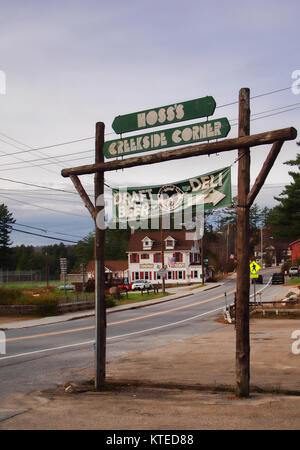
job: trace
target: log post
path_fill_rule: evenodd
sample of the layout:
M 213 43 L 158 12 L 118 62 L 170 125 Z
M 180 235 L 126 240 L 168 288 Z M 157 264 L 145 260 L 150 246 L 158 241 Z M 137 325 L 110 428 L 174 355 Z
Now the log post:
M 104 386 L 105 380 L 106 348 L 106 319 L 105 296 L 105 280 L 104 257 L 105 234 L 104 213 L 104 170 L 95 173 L 94 181 L 95 189 L 95 298 L 96 320 L 96 334 L 95 338 L 96 342 L 95 367 L 95 388 L 99 389 Z M 99 121 L 96 126 L 95 159 L 97 163 L 104 163 L 103 149 L 105 124 Z
M 250 152 L 249 147 L 238 148 L 238 195 L 237 218 L 237 278 L 236 301 L 236 393 L 238 397 L 249 397 L 250 365 L 250 350 L 249 327 L 249 292 L 250 288 L 249 273 L 249 207 L 247 203 L 247 199 L 250 187 Z M 247 88 L 242 88 L 239 93 L 239 137 L 249 136 L 250 131 L 250 90 Z

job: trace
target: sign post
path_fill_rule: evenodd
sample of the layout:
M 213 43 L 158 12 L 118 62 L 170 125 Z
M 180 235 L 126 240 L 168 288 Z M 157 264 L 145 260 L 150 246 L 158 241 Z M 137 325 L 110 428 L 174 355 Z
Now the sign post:
M 250 288 L 249 275 L 249 207 L 247 200 L 250 188 L 250 151 L 248 146 L 238 148 L 238 194 L 237 217 L 237 272 L 236 295 L 236 393 L 238 397 L 249 397 L 250 365 L 250 350 L 249 327 L 249 292 Z M 239 137 L 249 136 L 250 131 L 250 89 L 244 88 L 239 91 Z
M 95 297 L 96 319 L 96 347 L 95 364 L 96 368 L 95 372 L 95 388 L 100 389 L 104 386 L 105 382 L 106 354 L 106 319 L 105 296 L 105 279 L 104 256 L 105 234 L 105 226 L 98 218 L 104 217 L 104 171 L 97 171 L 94 178 L 95 190 L 95 211 L 94 215 L 95 223 Z M 97 122 L 96 127 L 95 158 L 97 163 L 103 162 L 104 158 L 103 154 L 104 134 L 105 127 L 103 122 Z
M 66 296 L 66 284 L 67 266 L 67 258 L 60 258 L 60 269 L 62 276 L 63 274 L 64 286 L 64 293 Z
M 254 301 L 256 304 L 256 279 L 257 279 L 259 275 L 256 273 L 262 268 L 254 261 L 253 260 L 250 264 L 250 271 L 251 273 L 250 278 L 253 279 L 254 289 Z
M 99 214 L 104 213 L 104 203 L 98 202 L 104 192 L 104 172 L 138 166 L 149 165 L 171 160 L 188 158 L 194 156 L 209 155 L 238 149 L 238 202 L 237 213 L 238 217 L 237 230 L 237 262 L 236 319 L 236 394 L 240 397 L 249 397 L 250 362 L 249 321 L 249 210 L 266 179 L 285 141 L 297 139 L 297 130 L 292 127 L 270 131 L 249 136 L 250 128 L 250 110 L 249 106 L 250 92 L 248 88 L 242 88 L 239 94 L 239 138 L 226 139 L 220 142 L 199 144 L 185 147 L 175 150 L 168 150 L 153 154 L 122 159 L 104 163 L 103 149 L 104 139 L 104 123 L 96 123 L 96 160 L 94 164 L 62 169 L 62 177 L 70 177 L 78 193 L 82 198 L 96 224 L 95 250 L 96 270 L 95 269 L 96 289 L 96 388 L 103 386 L 105 379 L 106 318 L 105 313 L 104 280 L 104 226 L 100 228 L 97 219 Z M 250 191 L 250 147 L 254 147 L 267 144 L 273 144 L 271 149 Z M 79 180 L 78 175 L 95 174 L 95 206 L 93 205 Z M 144 119 L 149 122 L 150 116 Z M 151 126 L 159 126 L 155 124 Z

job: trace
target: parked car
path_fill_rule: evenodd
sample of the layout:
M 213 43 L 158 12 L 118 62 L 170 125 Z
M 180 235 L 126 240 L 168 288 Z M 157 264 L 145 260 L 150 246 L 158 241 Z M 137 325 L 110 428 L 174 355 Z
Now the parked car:
M 273 273 L 271 283 L 274 284 L 284 284 L 285 280 L 284 279 L 284 274 L 282 273 Z
M 258 278 L 252 278 L 252 283 L 253 285 L 255 281 L 256 284 L 263 284 L 263 277 L 262 275 L 258 275 Z
M 134 282 L 132 282 L 131 286 L 132 290 L 137 290 L 152 289 L 152 284 L 150 283 L 146 280 L 137 280 Z
M 123 282 L 125 283 L 118 285 L 119 290 L 126 290 L 128 291 L 132 289 L 132 283 L 127 282 Z
M 299 272 L 298 267 L 291 267 L 289 270 L 289 276 L 291 277 L 295 277 L 299 275 Z
M 75 286 L 73 285 L 62 285 L 58 286 L 58 289 L 61 290 L 68 290 L 75 291 Z

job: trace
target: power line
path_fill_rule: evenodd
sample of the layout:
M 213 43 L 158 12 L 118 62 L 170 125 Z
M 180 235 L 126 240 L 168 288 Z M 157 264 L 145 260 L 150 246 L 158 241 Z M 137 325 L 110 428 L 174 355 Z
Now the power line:
M 74 235 L 51 230 L 47 230 L 40 228 L 35 227 L 23 224 L 16 222 L 12 222 L 19 226 L 21 226 L 27 228 L 33 229 L 44 232 L 45 233 L 49 232 L 56 233 L 62 235 L 73 237 L 77 237 L 77 238 L 81 239 L 85 238 L 82 236 Z
M 27 150 L 24 150 L 10 154 L 11 156 L 16 155 L 22 153 L 26 153 L 36 151 L 43 150 L 76 143 L 85 141 L 95 139 L 94 135 L 89 137 L 87 137 L 79 139 L 67 141 L 46 146 L 38 147 L 35 147 L 37 148 L 27 146 L 28 147 Z M 289 86 L 284 88 L 270 91 L 250 97 L 251 99 L 255 99 L 261 97 L 284 91 L 285 91 L 292 88 Z M 228 106 L 233 105 L 238 103 L 238 100 L 229 103 L 217 106 L 216 108 L 219 108 Z M 1 134 L 6 137 L 25 146 L 26 146 L 26 145 L 18 141 L 13 138 L 11 138 L 3 133 L 0 133 Z M 107 133 L 104 135 L 110 135 L 116 133 Z M 0 155 L 0 157 L 4 156 L 6 155 Z
M 14 228 L 13 226 L 12 229 L 12 230 L 23 233 L 36 236 L 42 237 L 47 239 L 51 239 L 55 240 L 60 241 L 77 244 L 77 241 L 73 241 L 64 239 L 51 236 L 46 236 L 36 233 L 26 231 Z
M 89 150 L 80 151 L 78 152 L 65 154 L 57 156 L 48 156 L 43 158 L 39 158 L 26 161 L 24 161 L 22 162 L 32 163 L 34 162 L 47 160 L 66 157 L 69 156 L 73 156 L 79 154 L 89 153 L 94 150 L 93 149 L 89 149 Z M 4 163 L 6 164 L 2 164 L 1 167 L 13 165 L 17 164 L 15 163 Z M 63 163 L 67 161 L 65 161 L 59 161 L 56 163 Z M 53 164 L 55 163 L 50 163 Z M 8 156 L 10 156 L 9 154 Z
M 13 154 L 9 153 L 11 154 L 2 151 L 2 155 L 0 156 L 12 156 L 16 159 L 23 162 L 25 162 L 27 161 L 17 156 L 13 156 Z M 0 133 L 13 141 L 14 141 L 30 149 L 31 149 L 31 147 L 19 141 L 17 141 L 2 133 Z M 0 141 L 4 142 L 7 146 L 8 145 L 12 146 L 18 149 L 20 149 L 20 147 L 19 147 L 14 144 L 4 141 L 5 140 L 0 139 Z M 45 168 L 43 169 L 50 173 L 54 173 L 51 169 L 47 169 Z M 43 156 L 46 154 L 39 152 L 37 153 Z M 23 149 L 21 153 L 25 152 L 24 151 Z M 33 165 L 36 167 L 39 167 L 35 165 Z
M 54 148 L 61 146 L 63 146 L 76 143 L 85 141 L 93 139 L 95 139 L 95 136 L 91 136 L 93 137 L 88 137 L 75 140 L 68 141 L 60 143 L 49 145 L 50 146 L 36 147 L 37 148 L 26 146 L 29 147 L 27 150 L 25 150 L 18 152 L 12 153 L 11 156 L 16 155 L 20 153 L 27 153 L 35 151 L 43 150 L 47 149 Z M 114 133 L 107 133 L 104 135 L 108 136 L 106 135 L 116 134 Z M 0 133 L 0 134 L 4 134 L 2 133 Z M 11 138 L 10 138 L 10 139 L 14 140 Z M 26 144 L 21 144 L 24 145 Z M 1 154 L 0 157 L 2 156 Z
M 51 211 L 57 213 L 75 216 L 83 218 L 83 216 L 75 213 L 65 212 L 67 211 L 62 211 L 46 207 L 40 205 L 36 205 L 25 201 L 23 200 L 19 200 L 6 196 L 5 197 L 2 193 L 0 196 L 0 197 L 8 199 L 12 201 L 20 203 L 29 205 L 33 207 L 34 207 Z
M 66 163 L 80 160 L 89 158 L 89 156 L 85 156 L 83 157 L 77 158 L 73 158 L 70 160 L 61 161 L 55 162 L 41 163 L 43 164 L 34 165 L 34 167 L 42 167 L 55 164 L 60 164 L 60 166 L 64 163 Z M 21 169 L 31 168 L 32 166 L 33 165 L 28 165 L 26 166 L 18 167 L 14 167 L 7 169 L 0 170 L 1 171 L 20 170 Z

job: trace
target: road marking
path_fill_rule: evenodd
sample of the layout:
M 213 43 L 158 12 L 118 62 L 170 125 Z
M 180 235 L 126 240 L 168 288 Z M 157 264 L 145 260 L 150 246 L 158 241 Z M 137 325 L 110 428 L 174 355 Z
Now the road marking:
M 39 353 L 55 350 L 78 346 L 87 344 L 91 344 L 95 342 L 95 340 L 91 340 L 93 341 L 88 341 L 80 343 L 71 344 L 63 346 L 56 347 L 28 352 L 14 355 L 2 357 L 0 357 L 0 362 L 3 360 L 19 357 L 24 356 L 26 356 Z
M 117 336 L 108 337 L 107 340 L 118 339 L 124 337 L 128 337 L 133 335 L 145 333 L 151 331 L 157 330 L 168 327 L 180 324 L 197 318 L 203 316 L 213 313 L 220 310 L 224 308 L 223 306 L 212 310 L 208 311 L 179 321 L 147 329 L 129 333 Z M 91 340 L 93 341 L 88 341 L 51 348 L 33 351 L 9 356 L 1 357 L 0 362 L 3 360 L 35 354 L 62 349 L 78 346 L 90 344 L 94 344 L 96 340 Z
M 116 336 L 108 337 L 107 340 L 119 339 L 123 337 L 128 337 L 134 335 L 140 334 L 165 328 L 187 322 L 195 319 L 218 311 L 225 308 L 223 306 L 218 308 L 178 321 L 156 327 L 151 328 L 125 334 Z M 92 340 L 79 343 L 45 349 L 13 355 L 10 356 L 0 357 L 0 361 L 3 360 L 35 354 L 40 353 L 69 348 L 78 346 L 90 344 L 94 344 L 96 340 Z M 220 295 L 211 299 L 180 307 L 173 309 L 176 310 L 181 309 L 184 307 L 193 306 L 199 304 L 205 303 L 223 297 Z M 268 283 L 259 292 L 263 291 L 270 284 L 271 278 L 270 278 Z M 95 328 L 94 326 L 92 327 L 86 327 L 81 329 Z M 227 293 L 230 294 L 236 291 L 234 290 Z M 119 322 L 115 322 L 108 325 L 114 324 L 121 323 Z M 71 332 L 76 330 L 67 330 Z M 75 331 L 81 330 L 79 328 Z M 149 316 L 143 316 L 144 318 Z M 166 311 L 161 313 L 168 312 Z M 254 294 L 250 295 L 253 296 Z M 152 316 L 153 314 L 149 315 Z
M 224 296 L 224 294 L 208 299 L 200 301 L 185 305 L 159 312 L 149 314 L 142 316 L 109 323 L 106 325 L 109 326 L 116 325 L 144 319 L 147 318 L 165 314 L 187 308 L 214 301 Z M 83 327 L 69 330 L 65 330 L 40 334 L 33 335 L 13 338 L 7 338 L 5 342 L 9 342 L 37 338 L 50 336 L 77 332 L 95 328 L 95 326 L 86 326 L 88 327 Z M 228 292 L 229 295 L 236 291 L 234 290 Z
M 132 335 L 139 334 L 151 331 L 153 331 L 179 324 L 189 321 L 208 314 L 224 309 L 224 306 L 208 311 L 204 313 L 199 314 L 179 321 L 155 327 L 148 329 L 138 331 L 125 334 L 108 338 L 107 339 L 109 340 L 123 337 L 127 337 Z

